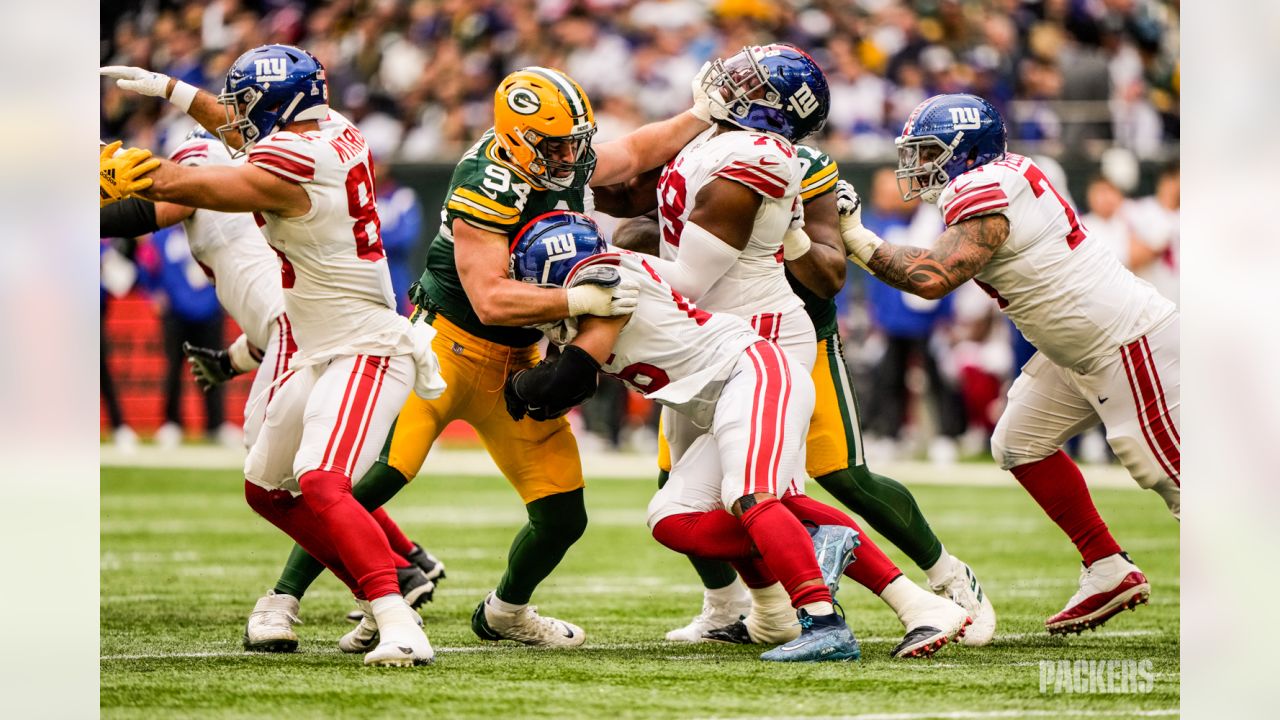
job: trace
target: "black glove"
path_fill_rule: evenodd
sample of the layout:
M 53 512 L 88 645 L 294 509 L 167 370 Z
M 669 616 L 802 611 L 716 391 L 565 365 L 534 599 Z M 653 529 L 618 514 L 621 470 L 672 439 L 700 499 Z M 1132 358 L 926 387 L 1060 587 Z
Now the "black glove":
M 527 370 L 521 370 L 509 376 L 504 386 L 504 397 L 507 411 L 514 421 L 520 421 L 525 415 L 529 413 L 529 408 L 523 399 L 521 399 L 515 389 L 515 378 Z
M 212 349 L 192 345 L 184 341 L 182 348 L 183 352 L 191 364 L 191 373 L 197 385 L 202 391 L 206 392 L 240 374 L 233 366 L 228 351 L 224 349 Z

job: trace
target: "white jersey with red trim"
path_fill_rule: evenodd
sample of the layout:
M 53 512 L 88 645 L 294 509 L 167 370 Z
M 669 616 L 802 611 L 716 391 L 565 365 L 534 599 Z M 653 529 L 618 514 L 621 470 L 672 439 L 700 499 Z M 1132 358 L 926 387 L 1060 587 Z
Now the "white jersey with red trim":
M 262 350 L 268 349 L 273 325 L 284 310 L 284 300 L 280 285 L 280 262 L 266 241 L 251 215 L 246 213 L 226 213 L 197 208 L 183 224 L 192 255 L 213 281 L 219 302 L 237 323 L 253 345 Z M 174 162 L 185 166 L 238 165 L 240 161 L 232 159 L 221 141 L 204 137 L 186 139 L 169 157 Z
M 594 256 L 583 262 L 575 271 L 597 264 L 616 265 L 623 276 L 640 285 L 639 305 L 621 331 L 613 350 L 601 370 L 622 380 L 632 389 L 687 416 L 701 427 L 709 426 L 714 408 L 726 379 L 746 348 L 761 340 L 760 336 L 742 319 L 727 313 L 709 313 L 697 307 L 668 285 L 640 255 L 624 251 L 615 251 Z
M 743 184 L 762 196 L 750 239 L 736 262 L 697 302 L 705 309 L 714 312 L 729 312 L 744 318 L 766 311 L 785 312 L 802 309 L 804 303 L 794 294 L 784 275 L 782 241 L 791 221 L 803 176 L 800 161 L 791 143 L 775 134 L 750 131 L 730 131 L 717 134 L 718 128 L 712 127 L 697 136 L 664 168 L 657 186 L 661 235 L 660 258 L 673 261 L 678 255 L 680 235 L 694 208 L 696 195 L 704 185 L 718 178 L 726 178 Z
M 411 352 L 408 320 L 398 313 L 380 233 L 380 222 L 376 206 L 372 158 L 360 130 L 335 111 L 330 111 L 317 130 L 301 133 L 279 131 L 258 142 L 248 154 L 248 162 L 306 189 L 312 208 L 303 216 L 288 218 L 269 213 L 257 214 L 269 243 L 280 256 L 285 305 L 300 351 L 298 363 L 346 354 L 395 355 Z
M 1120 347 L 1171 320 L 1176 311 L 1173 304 L 1123 266 L 1104 243 L 1090 235 L 1069 203 L 1056 191 L 1039 167 L 1025 156 L 1007 153 L 1005 159 L 975 168 L 954 178 L 942 192 L 938 203 L 948 226 L 982 215 L 998 213 L 1009 219 L 1009 237 L 975 278 L 1034 346 L 1059 366 L 1087 370 L 1088 362 L 1116 353 Z

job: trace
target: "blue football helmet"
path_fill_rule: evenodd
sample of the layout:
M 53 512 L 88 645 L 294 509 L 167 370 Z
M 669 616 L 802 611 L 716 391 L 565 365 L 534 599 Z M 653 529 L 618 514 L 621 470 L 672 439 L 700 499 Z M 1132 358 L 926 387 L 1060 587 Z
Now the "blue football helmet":
M 233 158 L 248 152 L 256 142 L 292 122 L 306 120 L 323 120 L 329 111 L 327 86 L 324 69 L 320 62 L 307 51 L 292 46 L 275 44 L 261 46 L 245 53 L 237 59 L 228 72 L 223 91 L 218 98 L 226 110 L 227 122 L 216 130 Z M 244 144 L 238 150 L 227 143 L 228 134 L 239 132 Z
M 1007 131 L 1005 123 L 998 111 L 984 98 L 967 94 L 950 94 L 931 97 L 916 107 L 906 121 L 902 134 L 895 140 L 899 163 L 896 175 L 905 201 L 921 196 L 926 202 L 936 202 L 943 189 L 952 179 L 969 170 L 1004 157 L 1007 145 Z
M 716 59 L 703 81 L 703 89 L 722 112 L 714 114 L 741 128 L 778 133 L 794 143 L 820 130 L 826 122 L 830 104 L 829 87 L 822 70 L 808 54 L 790 45 L 770 44 L 762 46 L 748 46 L 727 59 Z
M 512 278 L 524 282 L 544 286 L 563 287 L 575 267 L 581 262 L 592 256 L 606 251 L 608 247 L 593 220 L 585 215 L 570 211 L 553 211 L 534 218 L 521 229 L 511 246 L 510 273 Z

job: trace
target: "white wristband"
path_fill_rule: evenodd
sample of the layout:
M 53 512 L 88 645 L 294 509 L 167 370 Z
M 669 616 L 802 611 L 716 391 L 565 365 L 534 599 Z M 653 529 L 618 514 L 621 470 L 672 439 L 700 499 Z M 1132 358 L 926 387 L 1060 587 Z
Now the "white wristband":
M 241 334 L 228 349 L 228 354 L 233 368 L 242 373 L 259 368 L 260 360 L 254 356 L 253 350 L 245 334 Z
M 196 87 L 182 81 L 177 81 L 173 90 L 169 98 L 169 102 L 176 106 L 185 113 L 187 113 L 199 91 Z
M 783 240 L 783 252 L 784 260 L 788 261 L 792 261 L 803 256 L 808 253 L 811 248 L 812 243 L 809 237 L 802 228 L 795 228 L 787 231 Z

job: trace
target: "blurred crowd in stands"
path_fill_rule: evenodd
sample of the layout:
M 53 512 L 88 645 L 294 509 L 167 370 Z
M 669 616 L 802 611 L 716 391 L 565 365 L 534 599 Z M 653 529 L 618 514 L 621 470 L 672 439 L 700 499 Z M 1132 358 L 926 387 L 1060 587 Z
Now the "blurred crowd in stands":
M 914 105 L 934 93 L 968 91 L 990 98 L 1011 122 L 1012 138 L 1051 156 L 1064 151 L 1094 153 L 1116 143 L 1145 157 L 1161 155 L 1179 133 L 1178 3 L 1159 0 L 430 0 L 337 0 L 330 2 L 287 0 L 106 0 L 102 13 L 101 63 L 143 66 L 209 89 L 219 87 L 226 69 L 241 52 L 269 41 L 299 45 L 313 52 L 326 67 L 335 106 L 358 121 L 378 158 L 422 162 L 455 158 L 491 123 L 492 92 L 501 76 L 524 65 L 543 65 L 565 70 L 583 86 L 594 103 L 603 140 L 687 107 L 689 80 L 705 60 L 757 43 L 786 40 L 811 52 L 827 72 L 832 88 L 832 112 L 822 143 L 837 158 L 881 158 L 892 153 L 891 141 Z M 170 106 L 132 96 L 104 84 L 102 134 L 151 147 L 162 147 L 181 117 Z
M 378 199 L 384 241 L 403 312 L 410 309 L 403 293 L 420 272 L 413 259 L 434 234 L 436 211 L 382 171 L 392 163 L 452 163 L 491 123 L 493 90 L 502 75 L 533 63 L 565 69 L 593 100 L 602 141 L 688 107 L 688 81 L 707 58 L 734 53 L 741 45 L 779 40 L 795 43 L 814 54 L 831 81 L 832 107 L 827 129 L 814 142 L 839 160 L 889 164 L 860 189 L 867 202 L 864 221 L 891 242 L 927 245 L 942 228 L 936 206 L 902 201 L 892 174 L 893 139 L 913 106 L 934 93 L 969 91 L 991 98 L 1009 121 L 1012 146 L 1055 168 L 1053 157 L 1090 160 L 1086 196 L 1074 198 L 1087 228 L 1166 295 L 1178 299 L 1178 3 L 1153 0 L 560 0 L 341 0 L 325 3 L 278 0 L 142 1 L 103 3 L 101 63 L 146 66 L 216 92 L 229 64 L 243 51 L 266 42 L 296 43 L 316 54 L 326 67 L 334 105 L 359 124 L 379 162 Z M 838 301 L 846 354 L 857 384 L 870 459 L 926 457 L 938 462 L 984 453 L 1008 385 L 1032 350 L 978 287 L 970 283 L 941 301 L 927 301 L 892 290 L 853 267 Z M 179 402 L 186 382 L 179 348 L 183 339 L 205 345 L 232 331 L 177 229 L 142 241 L 103 240 L 103 424 L 125 448 L 137 442 L 120 398 L 149 387 L 158 442 L 171 445 L 196 432 L 232 444 L 243 390 Z M 608 382 L 576 418 L 582 445 L 650 450 L 656 444 L 654 408 Z M 169 105 L 130 94 L 103 83 L 101 136 L 166 152 L 180 141 L 192 124 Z M 111 376 L 132 372 L 130 343 L 146 343 L 165 366 L 120 385 Z M 156 328 L 120 338 L 125 322 L 107 309 L 119 299 L 134 314 L 142 301 Z M 1165 161 L 1150 196 L 1138 197 L 1138 159 Z M 1086 460 L 1103 461 L 1108 451 L 1100 436 L 1086 435 L 1073 450 Z M 1066 194 L 1065 178 L 1051 179 Z

